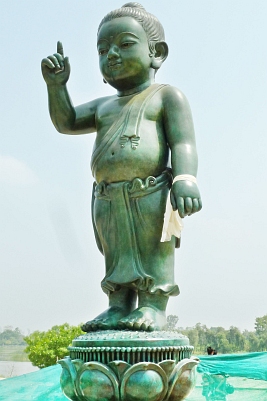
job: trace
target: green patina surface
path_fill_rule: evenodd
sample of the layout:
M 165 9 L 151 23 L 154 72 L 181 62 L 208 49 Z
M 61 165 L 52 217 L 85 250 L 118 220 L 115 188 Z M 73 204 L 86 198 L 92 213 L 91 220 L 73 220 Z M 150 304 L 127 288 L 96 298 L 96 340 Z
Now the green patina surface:
M 131 2 L 107 14 L 99 25 L 97 40 L 100 70 L 104 81 L 113 87 L 117 93 L 113 95 L 96 99 L 77 107 L 73 106 L 66 87 L 70 74 L 70 66 L 68 58 L 64 56 L 62 43 L 58 42 L 56 53 L 42 60 L 42 71 L 48 90 L 50 116 L 55 127 L 61 133 L 74 135 L 97 132 L 90 167 L 95 180 L 92 197 L 92 219 L 97 244 L 105 259 L 105 273 L 101 285 L 109 299 L 109 308 L 82 326 L 85 332 L 98 332 L 76 338 L 70 348 L 71 357 L 60 361 L 62 366 L 61 385 L 64 392 L 71 400 L 87 399 L 92 401 L 98 399 L 162 401 L 183 400 L 194 385 L 196 360 L 189 360 L 192 350 L 186 337 L 161 331 L 167 328 L 166 309 L 169 297 L 179 295 L 179 289 L 174 280 L 174 256 L 175 246 L 179 246 L 181 222 L 175 227 L 175 221 L 199 211 L 202 207 L 199 190 L 196 183 L 197 165 L 197 156 L 193 123 L 190 108 L 186 98 L 175 86 L 155 84 L 155 74 L 169 55 L 162 25 L 156 17 L 146 11 L 140 4 Z M 165 230 L 164 220 L 169 214 L 176 213 Z
M 178 295 L 179 290 L 174 280 L 174 251 L 180 234 L 174 233 L 170 240 L 161 242 L 164 214 L 169 192 L 173 210 L 182 217 L 198 212 L 202 206 L 196 182 L 188 179 L 197 175 L 197 156 L 194 131 L 190 108 L 186 98 L 175 86 L 155 84 L 155 74 L 169 55 L 163 28 L 158 19 L 137 3 L 128 3 L 119 9 L 109 12 L 100 23 L 97 38 L 99 65 L 104 81 L 116 90 L 117 94 L 96 99 L 74 108 L 66 87 L 70 74 L 69 58 L 64 56 L 62 43 L 58 42 L 57 52 L 42 60 L 42 73 L 48 88 L 49 109 L 52 122 L 60 133 L 75 135 L 97 132 L 91 163 L 95 184 L 92 200 L 92 218 L 98 246 L 105 258 L 105 274 L 101 285 L 110 300 L 108 309 L 84 325 L 83 330 L 87 332 L 98 330 L 125 329 L 144 331 L 163 330 L 166 326 L 166 309 L 169 296 Z M 172 184 L 173 177 L 188 175 Z

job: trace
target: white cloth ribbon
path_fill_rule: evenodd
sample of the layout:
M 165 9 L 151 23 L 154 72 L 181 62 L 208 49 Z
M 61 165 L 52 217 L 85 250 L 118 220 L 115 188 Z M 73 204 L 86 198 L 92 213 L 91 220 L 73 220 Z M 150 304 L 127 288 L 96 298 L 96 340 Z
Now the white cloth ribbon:
M 177 210 L 174 211 L 171 204 L 170 195 L 170 190 L 167 199 L 162 232 L 162 236 L 160 242 L 170 241 L 173 234 L 176 238 L 181 238 L 181 232 L 183 228 L 183 222 Z M 176 176 L 173 180 L 173 184 L 178 181 L 182 181 L 187 180 L 193 182 L 197 184 L 196 177 L 188 174 L 185 174 Z

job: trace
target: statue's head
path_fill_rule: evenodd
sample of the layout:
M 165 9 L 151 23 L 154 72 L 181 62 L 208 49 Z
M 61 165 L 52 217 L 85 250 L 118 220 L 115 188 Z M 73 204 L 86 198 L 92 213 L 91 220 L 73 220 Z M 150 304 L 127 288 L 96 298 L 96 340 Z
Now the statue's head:
M 119 9 L 109 12 L 102 20 L 99 25 L 98 32 L 103 24 L 116 18 L 127 17 L 133 18 L 140 23 L 146 33 L 149 46 L 151 53 L 155 52 L 155 43 L 161 42 L 165 40 L 165 36 L 163 27 L 159 20 L 152 14 L 148 13 L 142 5 L 138 3 L 134 2 L 129 2 L 124 5 Z
M 143 67 L 143 76 L 145 79 L 145 68 L 150 75 L 156 72 L 161 66 L 168 54 L 168 47 L 164 40 L 165 39 L 163 27 L 157 18 L 145 10 L 143 6 L 138 3 L 132 2 L 126 4 L 119 9 L 109 12 L 102 20 L 99 26 L 98 33 L 98 48 L 100 60 L 100 68 L 105 80 L 115 87 L 116 82 L 118 82 L 119 76 L 122 76 L 122 70 L 121 66 L 128 68 L 127 72 L 124 68 L 125 78 L 128 73 L 128 81 L 133 77 L 134 72 L 138 73 L 139 69 Z M 108 65 L 113 70 L 113 74 L 110 74 L 110 68 L 104 68 L 108 58 L 118 59 L 117 68 L 111 60 Z M 140 85 L 140 82 L 135 83 Z

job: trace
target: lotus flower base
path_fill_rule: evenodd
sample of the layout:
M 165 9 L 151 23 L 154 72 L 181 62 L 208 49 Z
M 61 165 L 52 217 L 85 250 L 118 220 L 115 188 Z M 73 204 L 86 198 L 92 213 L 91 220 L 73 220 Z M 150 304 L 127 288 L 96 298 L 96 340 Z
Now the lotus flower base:
M 195 386 L 195 368 L 198 363 L 198 359 L 190 358 L 192 351 L 187 338 L 173 332 L 155 332 L 151 333 L 123 331 L 124 332 L 102 331 L 81 336 L 73 341 L 73 346 L 69 348 L 71 357 L 67 357 L 58 362 L 62 365 L 61 384 L 62 390 L 66 397 L 73 401 L 168 401 L 176 401 L 183 400 Z

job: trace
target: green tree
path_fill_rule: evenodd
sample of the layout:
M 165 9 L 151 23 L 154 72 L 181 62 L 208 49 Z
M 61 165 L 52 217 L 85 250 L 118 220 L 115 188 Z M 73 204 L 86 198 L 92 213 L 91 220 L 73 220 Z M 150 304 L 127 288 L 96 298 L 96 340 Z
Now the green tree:
M 225 331 L 226 330 L 221 327 L 212 327 L 207 330 L 206 338 L 207 340 L 207 346 L 210 346 L 220 352 L 222 352 L 219 348 L 218 334 L 220 333 L 224 333 Z
M 262 333 L 260 337 L 259 335 L 259 342 L 260 346 L 259 347 L 259 351 L 266 351 L 267 349 L 267 333 L 263 333 L 263 335 Z
M 5 327 L 3 332 L 1 333 L 0 334 L 0 345 L 25 345 L 25 341 L 23 339 L 23 335 L 18 328 L 13 329 L 11 326 L 6 326 L 8 327 Z
M 64 358 L 68 353 L 67 347 L 71 344 L 72 340 L 83 333 L 80 327 L 72 326 L 66 323 L 58 326 L 54 326 L 49 330 L 45 332 L 36 331 L 24 338 L 27 344 L 25 351 L 33 365 L 38 367 L 43 368 L 56 364 L 57 360 Z
M 188 330 L 187 333 L 187 335 L 189 339 L 190 344 L 194 346 L 195 350 L 196 349 L 198 348 L 199 340 L 198 332 L 193 326 L 193 328 Z
M 167 324 L 168 330 L 175 330 L 177 324 L 179 319 L 177 315 L 168 315 L 167 318 Z
M 201 324 L 202 323 L 197 323 L 195 326 L 191 327 L 187 327 L 186 329 L 180 328 L 179 329 L 180 332 L 185 335 L 189 338 L 190 344 L 194 346 L 194 352 L 199 354 L 203 353 L 202 354 L 206 352 L 207 344 L 208 344 L 207 337 L 207 332 L 208 330 L 206 326 Z
M 257 317 L 255 323 L 255 332 L 258 339 L 258 351 L 266 351 L 267 349 L 267 315 L 262 316 L 264 317 Z
M 244 336 L 237 327 L 231 326 L 229 330 L 227 332 L 226 337 L 229 342 L 231 350 L 230 352 L 237 352 L 243 350 L 245 350 L 245 338 Z
M 258 336 L 253 332 L 245 332 L 246 342 L 246 350 L 249 352 L 258 352 L 260 349 L 260 340 Z
M 256 334 L 259 335 L 264 334 L 262 333 L 267 333 L 267 315 L 262 316 L 264 317 L 257 317 L 256 319 L 255 326 Z
M 207 330 L 208 330 L 206 325 L 202 325 L 201 323 L 197 323 L 195 327 L 198 333 L 198 350 L 200 353 L 204 353 L 206 352 L 207 344 Z
M 227 334 L 226 330 L 222 331 L 220 331 L 217 335 L 217 347 L 216 349 L 220 351 L 218 352 L 225 353 L 230 353 L 232 352 L 232 348 L 231 345 L 228 340 L 226 336 Z

